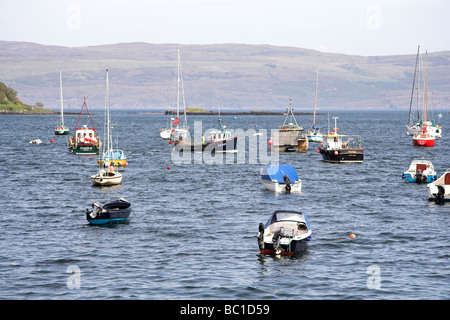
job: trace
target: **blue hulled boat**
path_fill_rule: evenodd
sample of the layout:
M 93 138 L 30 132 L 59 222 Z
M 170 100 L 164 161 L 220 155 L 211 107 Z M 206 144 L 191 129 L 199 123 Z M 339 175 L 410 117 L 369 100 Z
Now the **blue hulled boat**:
M 413 160 L 410 165 L 407 171 L 402 174 L 402 179 L 406 182 L 425 183 L 429 183 L 433 182 L 437 180 L 437 174 L 434 170 L 433 163 L 432 165 L 431 161 L 421 159 L 423 160 Z
M 107 203 L 101 207 L 101 203 L 95 202 L 91 205 L 93 209 L 86 209 L 86 218 L 89 223 L 98 225 L 103 224 L 114 223 L 118 223 L 127 221 L 131 213 L 131 203 L 125 199 L 121 197 L 120 199 Z

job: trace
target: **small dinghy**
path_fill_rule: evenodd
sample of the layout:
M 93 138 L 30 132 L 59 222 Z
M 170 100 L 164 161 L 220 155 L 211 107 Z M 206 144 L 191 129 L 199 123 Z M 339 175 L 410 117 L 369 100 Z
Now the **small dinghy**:
M 90 224 L 102 224 L 124 222 L 129 218 L 131 211 L 131 203 L 125 199 L 121 197 L 120 199 L 107 203 L 101 207 L 101 203 L 95 202 L 91 205 L 93 209 L 86 209 L 86 218 Z
M 423 183 L 427 182 L 429 183 L 433 182 L 437 180 L 437 175 L 431 162 L 432 161 L 425 160 L 413 160 L 410 165 L 407 171 L 402 174 L 402 179 L 406 182 L 410 182 Z
M 287 165 L 274 165 L 261 168 L 261 177 L 264 187 L 269 190 L 276 192 L 297 193 L 301 193 L 301 180 L 298 176 L 296 171 L 294 167 Z
M 308 242 L 311 238 L 312 231 L 306 216 L 302 213 L 297 211 L 283 210 L 278 210 L 273 212 L 266 224 L 259 223 L 258 244 L 259 248 L 262 254 L 284 254 L 291 255 L 305 250 Z
M 427 184 L 428 199 L 431 201 L 435 201 L 437 205 L 438 204 L 442 204 L 445 202 L 450 202 L 450 167 L 441 177 L 434 182 Z

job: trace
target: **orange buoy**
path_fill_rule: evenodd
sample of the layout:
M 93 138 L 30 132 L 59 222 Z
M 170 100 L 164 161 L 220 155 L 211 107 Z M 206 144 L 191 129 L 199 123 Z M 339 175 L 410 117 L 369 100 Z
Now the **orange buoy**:
M 172 168 L 169 166 L 168 165 L 167 170 L 170 170 Z
M 354 239 L 352 238 L 356 238 L 356 235 L 352 233 L 352 234 L 349 235 L 349 238 Z
M 269 145 L 272 146 L 272 138 L 271 136 L 268 142 Z
M 317 153 L 320 153 L 320 149 L 317 149 Z
M 54 139 L 51 139 L 50 142 L 53 143 L 54 141 Z

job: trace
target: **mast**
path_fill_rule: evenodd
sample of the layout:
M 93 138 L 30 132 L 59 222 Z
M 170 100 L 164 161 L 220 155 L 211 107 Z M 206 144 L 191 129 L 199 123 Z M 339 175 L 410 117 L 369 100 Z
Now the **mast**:
M 179 118 L 179 111 L 180 93 L 180 48 L 178 48 L 177 59 L 177 118 Z M 177 129 L 179 125 L 177 123 Z
M 63 109 L 63 98 L 62 81 L 62 71 L 61 69 L 59 70 L 60 74 L 60 103 L 61 119 L 61 126 L 64 126 Z
M 109 110 L 110 112 L 109 93 L 109 82 L 108 69 L 106 69 L 106 94 L 105 99 L 106 119 L 106 124 L 107 128 L 106 132 L 107 136 L 107 148 L 106 152 L 108 152 L 112 150 L 112 145 L 110 137 L 110 117 Z
M 427 89 L 427 52 L 426 50 L 425 57 L 425 124 L 427 121 L 427 94 L 428 96 Z
M 312 128 L 315 129 L 315 120 L 316 104 L 317 97 L 318 81 L 318 66 L 317 64 L 316 77 L 315 93 L 314 100 L 314 104 L 313 115 Z
M 333 118 L 335 121 L 335 125 L 333 129 L 335 134 L 337 134 L 338 127 L 337 126 L 337 121 L 338 117 L 333 117 Z
M 411 112 L 413 100 L 415 86 L 416 80 L 416 76 L 418 64 L 419 56 L 420 45 L 419 44 L 416 57 L 416 61 L 414 74 L 413 81 L 411 97 L 410 104 L 408 120 L 408 124 L 411 124 L 410 117 L 411 119 Z

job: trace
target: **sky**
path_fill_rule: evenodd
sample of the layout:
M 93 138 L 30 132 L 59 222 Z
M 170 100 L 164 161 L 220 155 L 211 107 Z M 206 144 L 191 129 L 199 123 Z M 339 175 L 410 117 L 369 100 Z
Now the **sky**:
M 421 44 L 421 50 L 431 52 L 450 50 L 450 0 L 255 0 L 44 0 L 0 0 L 0 40 L 33 42 L 43 44 L 74 47 L 129 42 L 192 44 L 221 44 L 225 43 L 264 44 L 312 49 L 326 52 L 368 56 L 381 55 L 415 54 L 417 46 Z

